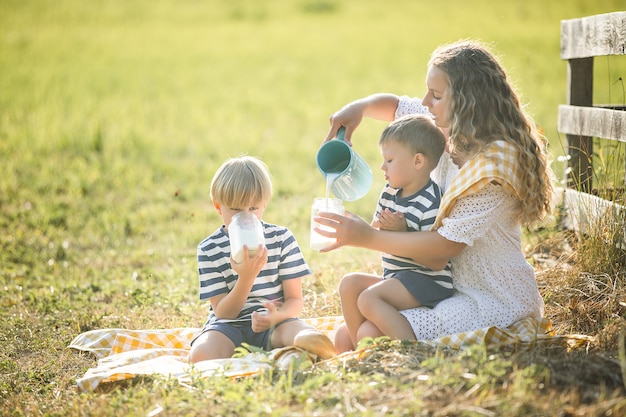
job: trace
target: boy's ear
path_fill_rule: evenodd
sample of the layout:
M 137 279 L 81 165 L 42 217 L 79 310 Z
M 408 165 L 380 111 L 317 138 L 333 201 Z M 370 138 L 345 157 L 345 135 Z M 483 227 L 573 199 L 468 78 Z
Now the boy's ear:
M 220 205 L 217 201 L 213 200 L 212 201 L 212 202 L 215 208 L 219 215 L 223 214 L 222 213 L 221 211 L 221 207 Z
M 416 153 L 414 156 L 414 167 L 417 169 L 421 169 L 427 162 L 425 155 L 422 153 Z

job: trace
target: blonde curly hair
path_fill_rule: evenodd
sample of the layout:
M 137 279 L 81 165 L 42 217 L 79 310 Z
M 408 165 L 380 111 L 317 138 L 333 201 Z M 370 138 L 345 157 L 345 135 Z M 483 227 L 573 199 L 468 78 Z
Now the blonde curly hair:
M 520 196 L 518 218 L 522 224 L 532 224 L 541 220 L 550 212 L 554 189 L 552 184 L 553 176 L 549 164 L 546 139 L 539 131 L 521 104 L 517 95 L 507 78 L 507 74 L 495 56 L 480 41 L 464 40 L 438 47 L 433 53 L 428 66 L 435 66 L 446 74 L 448 81 L 448 87 L 445 93 L 449 98 L 448 103 L 450 146 L 451 153 L 470 157 L 481 151 L 486 145 L 497 140 L 503 140 L 514 145 L 517 150 L 517 160 L 523 181 L 522 189 L 518 190 Z

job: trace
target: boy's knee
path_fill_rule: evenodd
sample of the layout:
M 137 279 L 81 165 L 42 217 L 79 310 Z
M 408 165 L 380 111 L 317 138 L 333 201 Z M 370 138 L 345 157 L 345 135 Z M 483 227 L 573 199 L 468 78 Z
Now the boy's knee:
M 359 283 L 359 275 L 355 273 L 350 273 L 343 276 L 340 281 L 338 288 L 340 294 L 353 291 Z
M 369 312 L 377 298 L 376 293 L 370 289 L 366 289 L 360 293 L 357 299 L 357 306 L 361 314 L 365 315 Z
M 335 334 L 334 341 L 335 349 L 338 354 L 353 350 L 355 347 L 352 342 L 348 329 L 344 323 L 338 329 Z
M 357 340 L 361 340 L 367 337 L 373 338 L 377 338 L 385 335 L 370 321 L 365 321 L 359 328 L 357 332 Z
M 195 347 L 192 347 L 188 355 L 188 362 L 194 364 L 201 361 L 211 359 L 211 358 L 208 354 L 205 349 L 202 349 L 197 346 L 193 346 Z
M 201 335 L 193 344 L 188 355 L 188 361 L 191 363 L 195 363 L 207 360 L 227 358 L 231 357 L 234 352 L 235 346 L 231 340 L 226 336 L 219 332 L 214 331 L 210 331 Z

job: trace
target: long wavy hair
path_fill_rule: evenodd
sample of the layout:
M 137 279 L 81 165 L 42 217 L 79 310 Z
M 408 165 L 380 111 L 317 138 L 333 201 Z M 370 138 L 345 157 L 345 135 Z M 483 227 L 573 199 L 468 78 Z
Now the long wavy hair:
M 448 103 L 450 146 L 451 152 L 470 158 L 490 143 L 497 140 L 504 140 L 514 145 L 517 150 L 518 165 L 522 170 L 522 189 L 518 190 L 520 194 L 518 220 L 523 224 L 532 224 L 541 220 L 550 212 L 554 189 L 552 184 L 553 176 L 549 164 L 546 138 L 540 133 L 531 117 L 527 114 L 509 81 L 505 71 L 496 58 L 484 45 L 477 41 L 465 40 L 438 47 L 432 54 L 429 64 L 437 67 L 447 75 L 449 85 L 445 93 L 449 98 Z

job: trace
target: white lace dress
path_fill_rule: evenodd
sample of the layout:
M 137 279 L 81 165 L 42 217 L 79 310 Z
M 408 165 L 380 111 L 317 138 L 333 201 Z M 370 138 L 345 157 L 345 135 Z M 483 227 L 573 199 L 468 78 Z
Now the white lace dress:
M 418 340 L 429 340 L 452 334 L 493 326 L 505 327 L 524 317 L 542 318 L 544 305 L 537 286 L 534 271 L 525 259 L 521 247 L 521 226 L 511 217 L 516 199 L 501 186 L 490 185 L 477 193 L 457 200 L 448 218 L 444 219 L 443 225 L 437 232 L 449 240 L 465 243 L 467 246 L 460 255 L 451 259 L 453 284 L 458 293 L 431 309 L 423 307 L 407 310 L 401 312 L 409 321 Z M 442 188 L 447 188 L 450 179 L 459 171 L 446 153 L 442 160 L 443 164 L 434 175 L 441 181 Z M 403 96 L 398 107 L 397 117 L 411 107 L 402 101 L 418 102 Z

